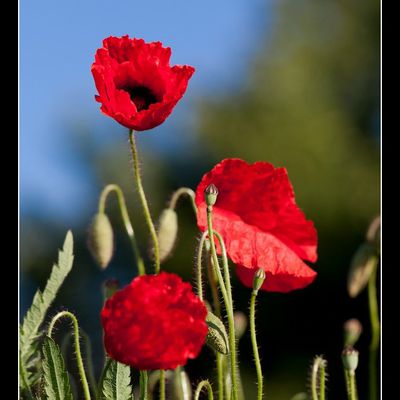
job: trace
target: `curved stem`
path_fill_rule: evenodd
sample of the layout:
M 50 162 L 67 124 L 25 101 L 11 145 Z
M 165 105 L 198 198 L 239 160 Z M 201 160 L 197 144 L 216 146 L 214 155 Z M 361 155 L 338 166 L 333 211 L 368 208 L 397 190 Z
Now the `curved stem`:
M 255 319 L 255 313 L 256 299 L 258 291 L 253 290 L 251 295 L 250 306 L 250 325 L 251 339 L 257 375 L 258 385 L 258 392 L 257 399 L 262 400 L 263 396 L 263 378 L 261 365 L 258 348 L 256 336 Z
M 371 336 L 369 360 L 369 384 L 370 400 L 377 400 L 377 394 L 378 390 L 377 385 L 377 358 L 379 345 L 380 333 L 380 326 L 378 308 L 378 304 L 376 287 L 377 267 L 377 263 L 376 263 L 369 279 L 368 284 L 368 292 L 369 310 L 372 336 Z
M 183 188 L 180 188 L 174 192 L 169 203 L 169 208 L 174 209 L 175 209 L 178 201 L 182 195 L 186 195 L 189 196 L 191 203 L 195 216 L 197 216 L 197 207 L 195 201 L 195 193 L 192 189 L 185 187 L 181 187 Z
M 68 311 L 61 311 L 53 318 L 49 326 L 47 335 L 52 338 L 53 327 L 54 329 L 55 324 L 60 318 L 64 317 L 68 317 L 72 321 L 73 325 L 74 335 L 74 339 L 75 351 L 77 360 L 78 370 L 82 383 L 84 395 L 85 400 L 91 400 L 89 387 L 86 376 L 82 357 L 80 348 L 79 335 L 79 327 L 77 319 L 74 314 Z
M 160 378 L 159 395 L 159 399 L 161 400 L 165 400 L 165 370 L 160 370 Z
M 223 364 L 224 359 L 222 354 L 218 352 L 216 352 L 217 373 L 218 393 L 218 400 L 223 400 L 224 398 L 224 381 Z
M 213 392 L 210 382 L 207 380 L 202 380 L 198 385 L 195 392 L 194 400 L 199 400 L 199 397 L 201 392 L 204 387 L 207 389 L 208 393 L 208 398 L 209 400 L 213 400 L 214 399 Z
M 228 318 L 229 332 L 230 355 L 232 380 L 232 394 L 233 400 L 237 400 L 238 392 L 236 369 L 236 347 L 233 312 L 233 308 L 231 300 L 232 298 L 231 293 L 228 294 L 220 269 L 214 241 L 214 233 L 212 226 L 212 206 L 207 206 L 207 219 L 209 236 L 211 244 L 211 252 L 212 258 L 217 275 L 219 283 L 224 300 Z M 228 266 L 227 266 L 224 260 L 226 256 L 223 253 L 224 269 L 225 273 Z M 220 241 L 222 251 L 224 251 L 223 241 Z M 227 285 L 230 290 L 230 281 L 228 278 Z M 218 239 L 222 239 L 220 235 L 216 234 Z M 229 276 L 229 270 L 227 272 Z
M 132 247 L 136 260 L 139 275 L 145 275 L 145 268 L 143 260 L 140 254 L 140 251 L 138 246 L 136 240 L 133 227 L 128 213 L 125 199 L 122 191 L 120 187 L 116 184 L 108 184 L 103 190 L 100 196 L 98 212 L 101 214 L 105 212 L 105 208 L 106 202 L 108 196 L 111 192 L 115 192 L 117 196 L 120 211 L 123 222 L 127 233 L 130 239 Z
M 197 255 L 196 270 L 196 274 L 197 280 L 196 278 L 197 293 L 198 297 L 203 301 L 203 297 L 202 276 L 202 258 L 205 241 L 208 235 L 208 231 L 205 231 L 202 235 L 199 243 Z
M 92 348 L 90 339 L 86 332 L 81 329 L 80 328 L 80 333 L 84 341 L 86 357 L 87 370 L 88 376 L 89 381 L 94 393 L 96 398 L 98 397 L 97 387 L 92 359 Z
M 152 220 L 147 201 L 143 187 L 141 178 L 138 154 L 136 146 L 135 138 L 133 130 L 129 130 L 129 134 L 130 146 L 133 162 L 134 172 L 136 185 L 142 206 L 143 211 L 144 215 L 153 243 L 154 248 L 155 268 L 155 272 L 157 275 L 160 271 L 160 264 L 159 245 L 157 236 L 153 221 Z
M 140 400 L 147 400 L 148 392 L 148 375 L 147 371 L 142 371 L 141 369 L 140 374 Z

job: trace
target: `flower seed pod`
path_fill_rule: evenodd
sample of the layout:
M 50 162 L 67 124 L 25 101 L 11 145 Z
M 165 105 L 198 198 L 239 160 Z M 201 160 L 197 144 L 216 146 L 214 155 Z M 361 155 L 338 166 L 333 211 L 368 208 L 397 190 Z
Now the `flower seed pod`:
M 205 193 L 205 199 L 207 206 L 213 206 L 216 202 L 218 194 L 218 190 L 216 186 L 214 184 L 210 184 L 205 190 L 204 195 Z
M 158 225 L 157 234 L 159 246 L 160 262 L 164 262 L 170 256 L 171 256 L 176 242 L 178 230 L 178 222 L 177 213 L 172 208 L 168 208 L 163 210 L 159 218 Z M 153 250 L 151 250 L 151 256 L 154 257 Z
M 240 311 L 235 311 L 234 314 L 234 321 L 235 337 L 239 340 L 244 334 L 247 328 L 248 322 L 247 315 Z
M 209 311 L 206 318 L 206 322 L 208 326 L 208 332 L 206 338 L 206 342 L 209 347 L 218 352 L 222 354 L 227 355 L 229 352 L 228 336 L 224 325 L 220 319 L 217 316 L 210 312 Z
M 349 346 L 344 349 L 342 353 L 342 359 L 343 365 L 345 370 L 349 371 L 353 375 L 358 365 L 359 356 L 359 352 L 355 349 L 354 348 Z
M 349 346 L 354 346 L 358 340 L 362 332 L 362 326 L 359 320 L 357 319 L 350 319 L 345 322 L 343 329 L 344 327 L 344 344 L 346 347 Z
M 89 228 L 88 237 L 88 247 L 93 257 L 97 263 L 102 269 L 106 268 L 111 260 L 113 254 L 114 244 L 114 236 L 112 227 L 109 219 L 107 215 L 103 213 L 99 213 L 95 215 Z
M 366 286 L 368 282 L 370 276 L 373 271 L 376 267 L 378 263 L 378 257 L 375 249 L 372 245 L 368 243 L 363 243 L 358 249 L 353 257 L 348 277 L 347 287 L 349 296 L 353 298 L 357 296 Z
M 256 272 L 253 279 L 253 290 L 256 292 L 260 291 L 259 290 L 262 286 L 265 280 L 266 276 L 265 271 L 261 268 L 259 268 Z

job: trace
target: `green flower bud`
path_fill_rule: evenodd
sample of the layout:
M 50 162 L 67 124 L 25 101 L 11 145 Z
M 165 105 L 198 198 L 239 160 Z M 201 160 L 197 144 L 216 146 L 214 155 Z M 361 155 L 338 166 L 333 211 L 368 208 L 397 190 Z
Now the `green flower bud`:
M 368 230 L 366 234 L 366 239 L 370 244 L 374 246 L 378 253 L 380 252 L 380 235 L 381 221 L 380 216 L 376 216 L 369 226 Z
M 234 314 L 234 321 L 235 337 L 239 340 L 244 334 L 247 328 L 248 322 L 247 315 L 240 311 L 235 311 Z
M 173 382 L 172 383 L 173 398 L 179 400 L 191 400 L 192 396 L 191 383 L 188 376 L 183 367 L 179 367 L 174 370 Z
M 209 311 L 206 318 L 206 322 L 208 326 L 208 332 L 206 338 L 206 343 L 209 347 L 218 352 L 222 354 L 227 355 L 229 352 L 228 336 L 224 325 L 220 319 L 215 315 Z
M 348 277 L 347 287 L 348 291 L 350 297 L 354 298 L 365 288 L 367 284 L 371 274 L 376 267 L 378 263 L 378 256 L 375 249 L 372 245 L 368 243 L 363 243 L 358 249 L 353 257 Z
M 205 190 L 204 195 L 205 193 L 205 199 L 207 206 L 213 206 L 216 202 L 218 194 L 218 190 L 216 186 L 214 184 L 210 184 Z
M 157 235 L 159 244 L 160 262 L 164 262 L 170 256 L 171 256 L 174 249 L 177 237 L 178 229 L 178 221 L 177 214 L 172 208 L 168 208 L 163 210 L 160 216 L 158 223 Z
M 353 348 L 349 346 L 344 349 L 342 353 L 342 359 L 343 365 L 345 370 L 349 371 L 350 373 L 354 373 L 357 368 L 358 364 L 359 356 L 359 352 Z
M 261 268 L 259 268 L 256 272 L 254 276 L 253 283 L 253 290 L 257 292 L 261 287 L 263 284 L 266 277 L 265 271 Z
M 357 319 L 350 319 L 345 322 L 344 327 L 344 342 L 345 346 L 354 346 L 358 340 L 362 332 L 362 326 L 359 320 Z
M 113 230 L 109 219 L 107 215 L 103 213 L 99 213 L 95 215 L 89 228 L 88 237 L 88 247 L 93 257 L 97 263 L 102 269 L 106 268 L 111 260 L 113 254 L 114 244 L 114 239 Z
M 104 301 L 111 297 L 119 288 L 119 281 L 115 279 L 108 279 L 102 283 L 102 289 L 103 297 Z

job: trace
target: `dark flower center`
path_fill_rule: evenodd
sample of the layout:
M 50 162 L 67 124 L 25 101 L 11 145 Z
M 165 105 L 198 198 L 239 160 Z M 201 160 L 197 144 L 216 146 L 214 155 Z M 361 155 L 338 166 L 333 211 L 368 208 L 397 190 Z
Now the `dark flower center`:
M 131 99 L 135 104 L 138 111 L 147 110 L 151 104 L 158 102 L 158 100 L 154 93 L 148 88 L 144 86 L 137 86 L 133 88 L 129 88 L 125 89 L 129 94 Z

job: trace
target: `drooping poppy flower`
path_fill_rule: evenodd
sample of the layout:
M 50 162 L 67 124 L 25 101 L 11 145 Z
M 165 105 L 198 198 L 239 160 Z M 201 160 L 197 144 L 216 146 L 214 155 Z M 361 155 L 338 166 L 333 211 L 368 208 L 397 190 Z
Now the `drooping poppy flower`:
M 205 341 L 208 328 L 205 321 L 207 310 L 203 302 L 193 293 L 191 285 L 182 281 L 180 277 L 170 273 L 162 272 L 158 275 L 145 275 L 137 277 L 128 285 L 107 300 L 101 312 L 101 320 L 104 331 L 104 345 L 109 356 L 120 362 L 141 370 L 172 369 L 186 364 L 187 360 L 197 357 Z
M 129 129 L 140 131 L 151 129 L 163 123 L 170 114 L 177 103 L 185 93 L 188 82 L 194 71 L 193 67 L 186 65 L 176 65 L 172 67 L 169 64 L 171 49 L 163 46 L 161 42 L 146 43 L 141 39 L 131 39 L 128 35 L 120 37 L 111 37 L 104 39 L 102 48 L 97 50 L 91 69 L 99 95 L 94 98 L 102 104 L 101 111 Z
M 213 228 L 222 235 L 227 249 L 228 256 L 236 265 L 236 270 L 239 278 L 247 287 L 252 287 L 254 273 L 260 268 L 264 269 L 266 276 L 262 289 L 268 291 L 285 292 L 305 287 L 315 279 L 317 273 L 301 260 L 317 261 L 317 233 L 312 221 L 308 221 L 295 202 L 294 192 L 285 168 L 275 168 L 272 164 L 265 162 L 247 163 L 240 159 L 225 159 L 204 175 L 196 191 L 196 202 L 198 209 L 197 219 L 199 228 L 203 231 L 207 229 L 206 208 L 203 191 L 211 184 L 215 185 L 219 193 L 216 203 L 213 207 Z

